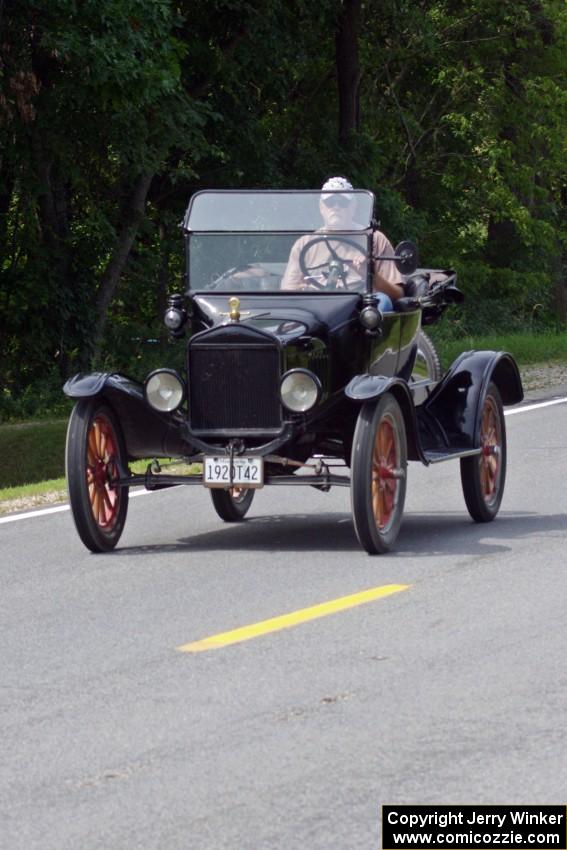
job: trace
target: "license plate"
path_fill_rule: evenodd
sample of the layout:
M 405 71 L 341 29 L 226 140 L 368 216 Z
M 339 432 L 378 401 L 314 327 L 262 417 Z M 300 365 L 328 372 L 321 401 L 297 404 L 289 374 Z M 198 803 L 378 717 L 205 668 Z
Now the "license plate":
M 218 457 L 206 456 L 204 460 L 203 475 L 203 484 L 208 487 L 231 487 L 236 486 L 246 488 L 258 488 L 263 486 L 263 457 L 235 457 L 232 461 L 232 475 L 231 471 L 231 462 L 229 457 Z

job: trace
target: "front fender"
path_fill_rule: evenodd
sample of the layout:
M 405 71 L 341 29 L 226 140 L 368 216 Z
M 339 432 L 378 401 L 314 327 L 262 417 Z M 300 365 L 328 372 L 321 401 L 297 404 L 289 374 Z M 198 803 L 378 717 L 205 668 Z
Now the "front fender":
M 170 414 L 154 411 L 146 402 L 142 384 L 117 373 L 79 373 L 68 380 L 62 389 L 67 396 L 76 400 L 99 397 L 112 408 L 122 428 L 128 456 L 134 458 L 185 456 L 192 453 L 192 448 L 186 437 L 186 423 L 180 411 Z
M 70 398 L 76 399 L 93 397 L 99 394 L 111 377 L 121 377 L 112 375 L 109 373 L 92 373 L 88 374 L 80 373 L 73 376 L 67 380 L 63 387 L 63 392 Z
M 448 449 L 478 449 L 480 444 L 480 418 L 487 389 L 491 382 L 496 383 L 504 405 L 516 404 L 523 399 L 523 389 L 517 365 L 512 356 L 505 352 L 483 351 L 471 351 L 460 354 L 429 398 L 418 410 L 417 416 L 422 444 L 425 451 L 431 450 L 436 451 Z
M 392 383 L 396 382 L 395 378 L 378 375 L 363 374 L 353 377 L 345 389 L 345 394 L 349 399 L 359 402 L 364 402 L 377 399 L 386 391 L 387 391 Z
M 403 379 L 378 375 L 363 374 L 354 377 L 345 388 L 345 395 L 351 400 L 363 403 L 377 401 L 384 393 L 389 392 L 394 396 L 400 405 L 406 429 L 408 456 L 408 460 L 418 460 L 425 462 L 419 439 L 415 405 L 407 383 Z

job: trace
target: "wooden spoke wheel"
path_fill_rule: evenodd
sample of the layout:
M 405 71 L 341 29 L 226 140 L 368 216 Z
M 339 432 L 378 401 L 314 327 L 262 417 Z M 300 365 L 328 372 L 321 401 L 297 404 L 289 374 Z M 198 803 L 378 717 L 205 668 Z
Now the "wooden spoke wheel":
M 115 547 L 123 531 L 128 507 L 128 488 L 119 487 L 115 483 L 127 466 L 127 459 L 121 429 L 112 410 L 97 399 L 85 399 L 78 402 L 72 412 L 67 433 L 66 456 L 66 472 L 70 503 L 74 521 L 81 540 L 93 552 L 108 551 Z
M 480 414 L 479 431 L 480 455 L 461 459 L 461 480 L 466 504 L 471 517 L 477 522 L 488 522 L 494 519 L 500 507 L 504 489 L 506 473 L 506 435 L 504 414 L 499 391 L 495 384 L 491 383 L 488 388 Z
M 216 488 L 211 488 L 210 493 L 214 508 L 220 518 L 227 522 L 237 522 L 243 520 L 251 505 L 254 497 L 255 489 L 234 487 L 227 490 Z
M 396 540 L 402 520 L 406 489 L 407 457 L 407 445 L 404 419 L 398 403 L 391 394 L 387 393 L 376 403 L 367 403 L 361 408 L 354 436 L 351 469 L 351 499 L 354 525 L 360 544 L 370 554 L 378 554 L 388 551 Z

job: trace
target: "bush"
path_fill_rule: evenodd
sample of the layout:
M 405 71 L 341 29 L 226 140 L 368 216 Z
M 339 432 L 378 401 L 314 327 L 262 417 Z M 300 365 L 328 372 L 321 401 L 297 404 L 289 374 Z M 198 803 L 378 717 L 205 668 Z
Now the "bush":
M 0 422 L 10 422 L 26 420 L 31 418 L 38 419 L 65 417 L 69 415 L 72 405 L 62 392 L 62 383 L 58 372 L 54 369 L 51 375 L 27 386 L 17 395 L 5 386 L 0 396 Z
M 9 487 L 57 478 L 64 476 L 64 456 L 67 419 L 55 421 L 14 424 L 0 426 L 0 452 L 3 461 L 0 470 L 0 488 Z

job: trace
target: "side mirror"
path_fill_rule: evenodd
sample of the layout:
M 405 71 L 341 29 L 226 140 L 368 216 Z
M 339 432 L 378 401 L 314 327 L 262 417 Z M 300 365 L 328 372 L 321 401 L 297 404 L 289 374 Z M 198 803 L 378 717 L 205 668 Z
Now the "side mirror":
M 407 275 L 413 274 L 417 267 L 419 262 L 417 245 L 407 240 L 399 243 L 395 249 L 395 262 L 398 269 L 402 274 Z

